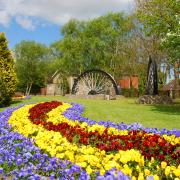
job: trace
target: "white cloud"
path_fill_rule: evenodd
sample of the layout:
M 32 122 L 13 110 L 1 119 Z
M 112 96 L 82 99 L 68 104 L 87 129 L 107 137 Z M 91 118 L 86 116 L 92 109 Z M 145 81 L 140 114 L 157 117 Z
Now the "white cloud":
M 4 25 L 2 26 L 7 26 L 9 24 L 10 20 L 10 16 L 4 11 L 0 11 L 0 24 Z
M 32 19 L 36 18 L 40 18 L 42 20 L 48 21 L 60 25 L 66 23 L 69 19 L 74 18 L 84 20 L 96 17 L 104 14 L 108 12 L 116 12 L 124 10 L 129 11 L 132 9 L 133 4 L 133 0 L 0 0 L 0 24 L 4 25 L 8 25 L 13 18 L 15 19 L 18 24 L 27 29 L 34 29 L 35 27 L 34 21 Z
M 24 28 L 24 29 L 33 30 L 35 29 L 35 26 L 30 18 L 22 16 L 17 16 L 16 18 L 16 22 Z

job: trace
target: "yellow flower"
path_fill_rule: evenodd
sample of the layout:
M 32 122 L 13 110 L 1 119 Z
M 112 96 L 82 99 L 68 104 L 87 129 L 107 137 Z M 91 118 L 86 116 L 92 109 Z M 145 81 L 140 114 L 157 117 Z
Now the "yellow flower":
M 93 171 L 90 166 L 87 166 L 86 171 L 88 174 L 91 174 Z
M 128 165 L 125 166 L 124 164 L 124 168 L 122 170 L 123 173 L 127 175 L 130 175 L 131 176 L 132 171 L 128 166 Z
M 105 164 L 104 168 L 106 169 L 104 170 L 108 170 L 111 169 L 111 165 L 109 164 Z
M 82 163 L 78 163 L 76 164 L 84 168 L 88 165 L 87 164 L 86 162 L 80 162 Z
M 126 156 L 122 156 L 120 159 L 120 161 L 124 164 L 125 164 L 129 161 L 128 160 Z
M 143 173 L 139 173 L 138 180 L 144 180 L 144 176 Z
M 140 160 L 140 165 L 143 166 L 144 166 L 144 156 L 142 156 Z
M 154 180 L 159 180 L 160 179 L 158 175 L 154 175 L 153 178 L 154 176 Z
M 154 163 L 154 157 L 151 157 L 151 163 Z
M 35 105 L 27 105 L 13 112 L 8 122 L 12 125 L 12 127 L 25 136 L 28 137 L 32 136 L 32 137 L 39 148 L 48 152 L 52 156 L 56 156 L 57 158 L 66 159 L 86 169 L 89 174 L 96 171 L 100 171 L 100 175 L 104 175 L 105 171 L 115 167 L 118 170 L 122 170 L 126 175 L 133 176 L 131 168 L 127 165 L 129 162 L 134 162 L 137 164 L 136 169 L 140 174 L 138 178 L 139 180 L 143 180 L 145 178 L 144 175 L 146 176 L 150 175 L 150 171 L 147 168 L 143 171 L 145 163 L 144 158 L 139 151 L 133 149 L 125 151 L 119 151 L 114 154 L 108 154 L 107 152 L 99 150 L 98 148 L 84 145 L 79 146 L 74 143 L 70 143 L 66 138 L 62 136 L 59 132 L 49 131 L 42 126 L 33 124 L 28 117 L 29 115 L 29 109 Z M 54 109 L 48 113 L 49 118 L 46 120 L 52 122 L 56 124 L 63 122 L 65 122 L 72 126 L 78 125 L 86 131 L 91 132 L 98 131 L 101 135 L 105 129 L 105 127 L 97 124 L 90 126 L 86 123 L 80 123 L 77 121 L 72 121 L 64 117 L 63 112 L 68 108 L 72 106 L 67 103 L 63 103 L 63 105 L 58 107 Z M 171 169 L 177 176 L 179 172 L 175 166 L 168 167 L 166 163 L 162 161 L 161 167 L 165 169 L 165 174 L 169 176 Z M 108 128 L 108 134 L 117 135 L 128 135 L 128 130 L 120 131 L 114 128 Z M 168 142 L 172 140 L 174 144 L 179 140 L 172 136 L 172 137 L 167 136 Z M 148 164 L 151 169 L 151 163 L 154 163 L 154 158 L 151 158 L 151 162 Z M 156 179 L 160 177 L 155 175 Z M 131 178 L 135 180 L 135 176 Z M 156 168 L 159 170 L 159 166 Z
M 62 159 L 64 158 L 64 153 L 60 153 L 56 154 L 56 157 Z
M 101 153 L 101 155 L 105 155 L 107 153 L 103 150 L 99 153 Z
M 150 175 L 150 171 L 147 169 L 144 170 L 145 176 L 146 176 Z
M 176 169 L 172 172 L 176 175 L 175 176 L 179 177 L 180 175 L 180 169 Z
M 171 170 L 175 170 L 177 168 L 174 166 L 170 166 Z
M 100 175 L 104 175 L 105 171 L 102 167 L 100 170 Z
M 138 165 L 137 164 L 136 169 L 138 172 L 141 172 L 140 166 Z
M 161 168 L 164 169 L 166 168 L 167 164 L 166 162 L 162 161 L 161 164 Z
M 170 167 L 171 166 L 167 166 L 165 169 L 165 175 L 168 176 L 169 175 L 171 170 Z

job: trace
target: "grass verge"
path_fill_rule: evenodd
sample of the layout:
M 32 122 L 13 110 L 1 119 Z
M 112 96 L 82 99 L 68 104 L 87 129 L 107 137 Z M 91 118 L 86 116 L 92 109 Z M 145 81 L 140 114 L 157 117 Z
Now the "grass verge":
M 129 124 L 136 122 L 140 123 L 145 127 L 151 127 L 171 129 L 173 128 L 180 129 L 180 100 L 178 100 L 172 105 L 143 105 L 137 104 L 135 103 L 136 99 L 127 98 L 123 98 L 118 100 L 109 100 L 111 101 L 103 100 L 97 100 L 75 99 L 70 99 L 66 97 L 62 96 L 32 96 L 31 99 L 24 100 L 20 101 L 14 101 L 11 106 L 16 106 L 23 103 L 38 102 L 50 101 L 54 100 L 70 102 L 74 102 L 83 104 L 85 107 L 85 111 L 83 115 L 84 116 L 97 121 L 102 120 L 110 120 L 118 123 L 123 122 Z M 1 111 L 6 108 L 0 108 L 0 112 Z

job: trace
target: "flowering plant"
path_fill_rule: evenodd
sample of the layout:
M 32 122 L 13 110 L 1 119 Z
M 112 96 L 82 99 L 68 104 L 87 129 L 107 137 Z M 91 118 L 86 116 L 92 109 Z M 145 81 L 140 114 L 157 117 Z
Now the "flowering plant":
M 82 177 L 86 179 L 90 178 L 103 179 L 110 177 L 116 179 L 120 178 L 133 179 L 151 179 L 167 178 L 172 179 L 180 177 L 179 154 L 179 149 L 180 139 L 178 135 L 179 131 L 171 131 L 163 129 L 161 132 L 156 129 L 143 128 L 140 124 L 127 125 L 123 123 L 116 124 L 109 121 L 107 122 L 102 121 L 98 122 L 82 117 L 83 107 L 77 104 L 71 104 L 54 101 L 31 105 L 26 105 L 12 110 L 7 117 L 5 116 L 12 128 L 7 124 L 6 125 L 9 129 L 9 131 L 13 130 L 17 134 L 21 136 L 26 140 L 31 142 L 31 146 L 33 147 L 42 154 L 47 154 L 49 159 L 53 158 L 56 159 L 56 166 L 59 166 L 60 161 L 65 164 L 69 164 L 64 168 L 60 167 L 59 169 L 63 169 L 61 175 L 66 171 L 66 178 L 73 177 Z M 30 162 L 33 168 L 31 170 L 42 176 L 47 176 L 60 177 L 56 169 L 51 169 L 48 171 L 42 168 L 38 169 L 34 168 L 34 159 Z M 16 165 L 21 165 L 20 169 L 25 166 L 28 167 L 31 166 L 20 160 L 17 160 Z M 0 164 L 4 171 L 5 167 Z M 27 173 L 26 171 L 26 176 L 31 176 Z M 33 154 L 31 150 L 29 154 Z M 37 158 L 38 164 L 40 160 Z M 45 163 L 49 165 L 49 161 Z
M 12 99 L 13 101 L 20 100 L 30 99 L 32 97 L 28 95 L 29 96 L 19 95 L 15 95 L 17 96 L 13 96 Z

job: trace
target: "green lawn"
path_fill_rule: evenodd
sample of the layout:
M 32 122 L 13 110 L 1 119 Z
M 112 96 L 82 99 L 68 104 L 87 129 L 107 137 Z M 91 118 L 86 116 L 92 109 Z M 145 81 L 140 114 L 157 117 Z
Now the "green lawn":
M 124 98 L 117 100 L 109 100 L 111 101 L 103 100 L 96 100 L 74 99 L 69 99 L 65 97 L 59 96 L 34 96 L 30 98 L 32 99 L 16 102 L 13 103 L 12 106 L 17 106 L 18 104 L 32 102 L 38 102 L 56 100 L 70 102 L 75 102 L 83 104 L 85 108 L 84 116 L 98 121 L 99 120 L 110 120 L 116 122 L 124 122 L 128 124 L 132 123 L 137 122 L 141 123 L 143 126 L 148 127 L 152 127 L 172 129 L 173 128 L 180 129 L 180 100 L 176 101 L 176 103 L 172 105 L 140 105 L 135 103 L 136 99 Z M 4 110 L 0 107 L 0 111 Z

